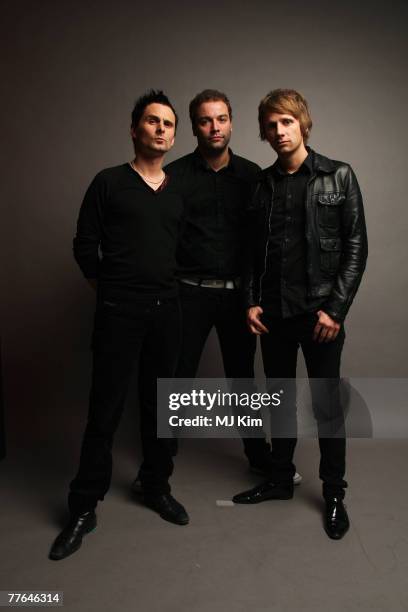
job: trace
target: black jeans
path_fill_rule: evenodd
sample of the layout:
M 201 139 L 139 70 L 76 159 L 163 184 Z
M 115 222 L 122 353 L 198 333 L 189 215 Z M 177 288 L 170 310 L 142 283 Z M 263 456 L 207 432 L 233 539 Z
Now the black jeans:
M 112 469 L 112 451 L 113 437 L 120 420 L 134 367 L 138 366 L 141 419 L 141 434 L 144 459 L 140 474 L 143 489 L 147 493 L 161 493 L 170 491 L 168 481 L 173 469 L 170 440 L 157 438 L 156 400 L 157 396 L 156 381 L 157 377 L 174 377 L 180 347 L 181 329 L 181 317 L 179 301 L 175 298 L 159 300 L 144 296 L 130 302 L 120 303 L 105 301 L 98 303 L 95 315 L 93 339 L 93 371 L 88 420 L 83 440 L 78 474 L 71 483 L 68 501 L 71 512 L 75 513 L 89 510 L 95 507 L 98 501 L 103 499 L 110 486 Z
M 318 319 L 317 315 L 309 313 L 285 319 L 270 316 L 264 311 L 261 319 L 270 332 L 261 336 L 261 345 L 265 375 L 273 379 L 296 378 L 297 353 L 300 345 L 304 356 L 309 379 L 326 379 L 317 381 L 310 380 L 313 406 L 318 425 L 319 443 L 321 456 L 319 474 L 323 482 L 323 495 L 327 497 L 334 496 L 344 497 L 344 490 L 347 486 L 344 476 L 345 472 L 345 434 L 344 419 L 339 396 L 340 359 L 345 337 L 344 327 L 342 326 L 335 340 L 327 343 L 319 343 L 313 340 L 313 331 Z M 290 484 L 295 472 L 293 457 L 297 438 L 272 437 L 272 453 L 271 478 L 283 484 Z M 292 398 L 285 402 L 285 410 L 290 412 L 286 415 L 291 431 L 296 431 L 292 421 L 296 419 L 296 399 L 294 391 Z M 326 398 L 327 402 L 322 402 L 322 398 Z
M 254 360 L 256 349 L 256 337 L 249 332 L 246 323 L 245 311 L 240 291 L 236 289 L 219 289 L 194 286 L 180 283 L 180 294 L 182 313 L 182 339 L 180 357 L 176 372 L 176 378 L 195 378 L 203 350 L 212 327 L 215 327 L 220 345 L 226 378 L 237 379 L 254 379 Z M 244 446 L 245 453 L 251 463 L 262 463 L 265 457 L 269 452 L 269 446 L 263 438 L 255 438 L 247 437 L 242 439 Z

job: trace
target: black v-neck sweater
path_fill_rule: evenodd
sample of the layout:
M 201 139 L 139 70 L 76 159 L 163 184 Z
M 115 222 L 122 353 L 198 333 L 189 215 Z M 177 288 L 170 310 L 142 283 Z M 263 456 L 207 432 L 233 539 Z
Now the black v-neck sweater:
M 176 186 L 176 180 L 170 179 L 162 190 L 153 191 L 127 163 L 101 171 L 94 179 L 86 192 L 80 211 L 74 241 L 74 256 L 85 277 L 98 280 L 98 294 L 100 298 L 130 299 L 145 295 L 164 297 L 177 294 L 177 285 L 175 279 L 176 263 L 175 254 L 183 211 L 183 200 Z

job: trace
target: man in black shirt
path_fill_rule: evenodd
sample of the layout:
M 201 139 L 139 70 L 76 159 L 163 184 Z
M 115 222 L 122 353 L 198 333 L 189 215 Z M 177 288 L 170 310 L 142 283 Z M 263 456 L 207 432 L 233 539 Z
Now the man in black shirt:
M 81 544 L 82 537 L 96 526 L 95 509 L 98 501 L 103 499 L 109 488 L 111 479 L 113 437 L 121 416 L 132 372 L 137 363 L 139 371 L 142 446 L 144 459 L 141 478 L 145 504 L 156 511 L 166 520 L 183 525 L 189 522 L 185 508 L 170 495 L 169 479 L 173 468 L 171 449 L 168 440 L 156 437 L 156 378 L 174 376 L 180 344 L 181 324 L 177 282 L 175 278 L 176 260 L 175 253 L 183 207 L 183 201 L 171 178 L 161 169 L 164 156 L 173 145 L 178 116 L 163 92 L 151 91 L 138 99 L 133 110 L 131 133 L 135 150 L 134 161 L 101 171 L 91 183 L 81 207 L 74 245 L 74 255 L 85 277 L 98 292 L 92 345 L 93 351 L 93 371 L 88 420 L 84 436 L 78 473 L 71 483 L 68 500 L 70 521 L 55 541 L 50 552 L 50 559 L 59 560 L 76 551 Z
M 248 324 L 253 334 L 260 335 L 265 374 L 269 378 L 293 380 L 286 381 L 284 410 L 278 413 L 281 429 L 272 440 L 272 469 L 266 482 L 233 498 L 235 503 L 255 503 L 269 499 L 288 499 L 293 497 L 294 452 L 296 443 L 296 419 L 295 386 L 297 352 L 300 344 L 304 355 L 308 373 L 311 383 L 313 406 L 317 422 L 321 455 L 320 476 L 323 482 L 323 495 L 326 502 L 325 529 L 330 538 L 339 539 L 346 533 L 349 523 L 343 500 L 345 487 L 345 425 L 339 397 L 340 360 L 345 336 L 343 322 L 357 290 L 364 270 L 367 254 L 367 241 L 362 198 L 355 175 L 348 164 L 331 160 L 306 147 L 312 123 L 307 103 L 299 93 L 293 90 L 274 90 L 261 101 L 259 108 L 259 121 L 261 138 L 268 141 L 279 157 L 277 161 L 264 171 L 256 191 L 252 208 L 251 254 L 248 263 L 245 284 Z
M 233 153 L 229 147 L 232 127 L 232 113 L 230 103 L 225 93 L 209 89 L 201 92 L 191 101 L 189 109 L 193 132 L 197 139 L 197 147 L 195 151 L 171 163 L 165 168 L 171 177 L 176 178 L 184 195 L 186 206 L 184 227 L 177 252 L 178 270 L 183 321 L 181 352 L 176 374 L 178 378 L 195 378 L 203 348 L 211 330 L 214 326 L 219 339 L 226 378 L 252 379 L 254 375 L 254 358 L 256 347 L 256 339 L 247 329 L 240 286 L 247 221 L 248 202 L 260 171 L 259 166 Z M 253 470 L 264 471 L 271 455 L 269 445 L 261 438 L 243 438 L 245 453 Z M 301 477 L 297 475 L 296 482 L 300 482 Z

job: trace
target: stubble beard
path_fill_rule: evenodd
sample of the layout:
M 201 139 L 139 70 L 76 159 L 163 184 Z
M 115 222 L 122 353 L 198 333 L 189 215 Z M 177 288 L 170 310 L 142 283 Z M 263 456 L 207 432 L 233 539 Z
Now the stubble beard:
M 221 146 L 212 146 L 210 142 L 206 142 L 205 145 L 205 150 L 206 154 L 210 157 L 218 157 L 218 156 L 223 154 L 228 148 L 230 140 L 230 136 L 226 137 L 227 136 L 224 136 L 222 141 L 219 141 L 221 142 L 216 144 Z

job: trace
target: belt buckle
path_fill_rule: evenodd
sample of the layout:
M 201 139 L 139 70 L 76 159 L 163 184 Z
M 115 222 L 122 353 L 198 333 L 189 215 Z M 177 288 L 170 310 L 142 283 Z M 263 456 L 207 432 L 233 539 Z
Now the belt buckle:
M 221 288 L 221 284 L 220 280 L 216 279 L 209 279 L 205 281 L 205 283 L 208 287 L 217 288 Z

